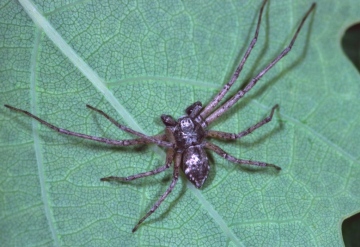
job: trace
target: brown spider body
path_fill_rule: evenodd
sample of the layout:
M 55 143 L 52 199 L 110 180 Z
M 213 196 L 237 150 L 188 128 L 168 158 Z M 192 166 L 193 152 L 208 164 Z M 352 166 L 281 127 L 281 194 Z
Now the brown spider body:
M 201 108 L 201 102 L 196 102 L 188 107 L 186 111 L 187 115 L 180 118 L 176 121 L 170 115 L 164 115 L 161 117 L 166 127 L 166 132 L 167 139 L 175 144 L 174 151 L 181 154 L 181 168 L 189 181 L 199 188 L 203 185 L 208 175 L 210 168 L 207 155 L 204 149 L 205 145 L 204 140 L 206 136 L 206 130 L 202 127 L 203 123 L 193 117 L 194 113 L 198 113 Z M 193 112 L 195 107 L 196 112 Z
M 214 144 L 206 140 L 206 137 L 223 139 L 224 140 L 232 140 L 241 138 L 251 133 L 265 124 L 271 121 L 275 110 L 279 105 L 272 106 L 270 115 L 242 132 L 236 133 L 231 133 L 209 130 L 206 127 L 226 112 L 236 103 L 249 91 L 253 88 L 258 81 L 281 59 L 289 53 L 304 22 L 314 8 L 316 4 L 313 3 L 303 18 L 289 45 L 272 61 L 253 78 L 247 84 L 244 89 L 238 91 L 229 99 L 219 106 L 218 105 L 238 78 L 241 71 L 257 40 L 260 26 L 262 13 L 267 0 L 263 0 L 254 37 L 244 55 L 239 65 L 230 80 L 210 102 L 203 108 L 201 102 L 196 102 L 185 109 L 186 115 L 180 118 L 176 121 L 170 115 L 162 115 L 161 118 L 166 127 L 164 134 L 153 136 L 148 136 L 122 125 L 102 111 L 89 105 L 87 107 L 104 116 L 121 130 L 133 134 L 139 138 L 128 140 L 116 140 L 88 135 L 57 127 L 26 111 L 7 105 L 4 106 L 10 109 L 27 115 L 50 128 L 60 133 L 112 145 L 122 146 L 126 146 L 152 143 L 167 149 L 165 164 L 150 171 L 141 173 L 126 177 L 117 177 L 113 176 L 101 178 L 101 181 L 113 181 L 124 182 L 157 174 L 167 169 L 173 164 L 173 174 L 172 181 L 168 188 L 153 206 L 139 221 L 131 231 L 135 232 L 143 221 L 149 217 L 160 205 L 171 192 L 175 186 L 179 177 L 179 170 L 182 169 L 188 180 L 198 188 L 203 185 L 208 175 L 210 168 L 205 149 L 211 150 L 228 161 L 238 164 L 243 164 L 264 167 L 272 167 L 280 171 L 281 168 L 275 165 L 263 162 L 235 158 Z

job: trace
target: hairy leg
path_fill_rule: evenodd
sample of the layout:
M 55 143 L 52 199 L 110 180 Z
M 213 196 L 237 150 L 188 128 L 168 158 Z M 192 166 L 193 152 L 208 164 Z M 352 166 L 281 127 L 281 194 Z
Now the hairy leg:
M 181 163 L 181 157 L 182 159 L 181 153 L 176 153 L 175 158 L 174 165 L 173 178 L 171 183 L 167 190 L 165 192 L 153 206 L 147 213 L 145 216 L 143 216 L 133 229 L 132 232 L 135 232 L 143 221 L 147 219 L 151 214 L 155 212 L 160 205 L 165 199 L 172 191 L 175 186 L 179 176 L 179 171 Z
M 241 132 L 237 134 L 225 132 L 217 131 L 208 130 L 207 135 L 209 137 L 219 138 L 218 139 L 232 140 L 241 138 L 251 133 L 255 130 L 259 128 L 265 124 L 271 121 L 274 113 L 275 109 L 278 108 L 278 105 L 274 105 L 272 109 L 270 115 L 264 119 L 260 121 L 246 130 Z
M 300 24 L 297 29 L 291 41 L 287 47 L 272 61 L 257 75 L 252 79 L 250 81 L 246 86 L 245 88 L 239 91 L 232 97 L 223 104 L 206 118 L 205 123 L 208 125 L 214 121 L 226 112 L 236 103 L 249 91 L 253 88 L 258 81 L 272 68 L 275 64 L 289 53 L 305 21 L 311 12 L 312 12 L 316 5 L 316 3 L 313 3 L 302 19 Z
M 231 87 L 236 81 L 240 74 L 246 61 L 250 54 L 257 41 L 262 15 L 263 10 L 267 0 L 264 0 L 261 7 L 259 15 L 256 29 L 255 34 L 245 54 L 240 63 L 229 82 L 225 85 L 222 89 L 212 100 L 202 111 L 199 116 L 203 119 L 205 119 L 212 111 L 223 98 L 229 90 Z
M 95 111 L 100 114 L 106 118 L 112 123 L 120 129 L 124 131 L 135 135 L 141 138 L 148 140 L 152 143 L 154 143 L 158 145 L 159 146 L 169 147 L 173 147 L 173 144 L 169 142 L 163 141 L 160 140 L 146 135 L 131 129 L 119 123 L 114 119 L 101 110 L 87 104 L 86 106 L 90 109 Z
M 4 106 L 8 108 L 15 111 L 20 112 L 36 120 L 40 123 L 62 134 L 73 136 L 81 138 L 113 145 L 120 146 L 126 146 L 142 144 L 153 143 L 153 142 L 147 139 L 142 138 L 123 140 L 116 140 L 100 137 L 88 135 L 76 132 L 71 131 L 66 129 L 60 128 L 48 122 L 43 120 L 27 111 L 8 105 Z M 156 136 L 151 137 L 157 139 L 162 139 L 166 136 L 164 135 L 160 135 Z
M 273 167 L 278 170 L 281 170 L 281 167 L 271 164 L 263 162 L 247 160 L 242 159 L 238 159 L 232 156 L 223 150 L 219 147 L 212 143 L 208 142 L 206 142 L 205 147 L 213 151 L 218 154 L 218 155 L 231 162 L 239 164 L 244 164 L 256 166 L 267 167 Z
M 154 175 L 160 173 L 169 168 L 174 158 L 174 153 L 173 149 L 169 149 L 167 152 L 166 156 L 166 160 L 165 165 L 162 166 L 150 171 L 137 174 L 126 177 L 117 177 L 113 176 L 102 178 L 99 180 L 104 181 L 129 181 L 148 176 Z

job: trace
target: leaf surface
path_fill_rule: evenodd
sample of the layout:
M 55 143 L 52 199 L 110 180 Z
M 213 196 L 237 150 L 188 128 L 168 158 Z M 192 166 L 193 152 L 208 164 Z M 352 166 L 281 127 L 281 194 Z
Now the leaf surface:
M 273 121 L 237 142 L 213 141 L 231 154 L 237 157 L 268 162 L 282 166 L 280 174 L 270 169 L 242 168 L 210 153 L 211 173 L 203 188 L 198 191 L 182 176 L 174 190 L 157 211 L 133 235 L 130 230 L 151 207 L 170 184 L 172 170 L 126 184 L 104 183 L 98 179 L 107 176 L 126 176 L 150 170 L 164 163 L 164 150 L 153 146 L 128 148 L 114 147 L 61 135 L 20 114 L 1 108 L 0 123 L 1 190 L 0 241 L 6 246 L 294 246 L 338 246 L 342 244 L 341 223 L 346 217 L 360 211 L 359 119 L 360 105 L 358 98 L 360 94 L 359 74 L 340 50 L 340 38 L 346 27 L 357 20 L 360 7 L 355 1 L 321 1 L 305 24 L 292 51 L 261 79 L 256 87 L 211 128 L 231 132 L 242 131 L 268 115 L 273 104 L 280 104 Z M 215 1 L 199 3 L 194 1 L 131 1 L 127 3 L 116 1 L 86 2 L 36 1 L 3 1 L 0 6 L 1 60 L 0 73 L 1 79 L 0 102 L 27 110 L 60 127 L 87 134 L 115 139 L 132 138 L 84 107 L 88 103 L 101 109 L 128 126 L 149 135 L 159 134 L 163 129 L 159 116 L 164 113 L 179 117 L 188 105 L 199 100 L 206 104 L 230 78 L 254 34 L 260 1 Z M 286 47 L 303 15 L 312 2 L 271 1 L 265 9 L 258 42 L 232 92 L 242 87 Z

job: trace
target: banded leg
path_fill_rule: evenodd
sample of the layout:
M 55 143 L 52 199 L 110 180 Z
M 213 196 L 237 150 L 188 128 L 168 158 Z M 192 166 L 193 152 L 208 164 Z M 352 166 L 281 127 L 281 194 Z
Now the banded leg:
M 126 177 L 116 177 L 112 176 L 99 179 L 102 181 L 115 181 L 122 182 L 129 181 L 144 177 L 154 175 L 160 173 L 169 168 L 172 162 L 174 157 L 174 153 L 173 149 L 169 149 L 167 152 L 166 157 L 166 161 L 164 166 L 162 166 L 150 171 L 141 173 Z
M 202 109 L 202 103 L 199 101 L 198 101 L 194 103 L 185 109 L 186 114 L 190 116 L 191 118 L 195 118 Z
M 24 114 L 36 120 L 40 123 L 62 134 L 68 135 L 90 140 L 118 146 L 126 146 L 142 144 L 153 143 L 153 142 L 147 139 L 141 138 L 134 139 L 120 140 L 116 140 L 100 137 L 88 135 L 76 132 L 71 131 L 66 129 L 60 128 L 48 122 L 43 120 L 27 111 L 8 105 L 3 105 L 6 107 L 14 111 L 16 111 Z M 151 138 L 161 139 L 165 138 L 165 135 L 160 135 L 156 136 L 154 136 Z
M 147 213 L 144 217 L 140 219 L 140 220 L 132 230 L 132 232 L 135 232 L 143 221 L 145 221 L 150 215 L 156 211 L 156 210 L 164 200 L 172 191 L 175 186 L 179 176 L 179 170 L 181 162 L 181 154 L 176 152 L 174 164 L 173 178 L 171 183 L 167 190 L 165 192 L 153 206 Z
M 200 115 L 201 119 L 205 119 L 211 112 L 223 98 L 238 78 L 242 70 L 245 63 L 251 52 L 257 41 L 263 10 L 267 0 L 264 0 L 261 7 L 259 15 L 256 29 L 255 34 L 248 48 L 245 53 L 245 54 L 240 63 L 229 82 L 225 85 L 222 89 L 202 111 Z
M 237 92 L 236 94 L 223 104 L 209 116 L 206 118 L 205 123 L 209 124 L 214 121 L 226 112 L 239 100 L 249 91 L 254 87 L 257 82 L 280 60 L 289 53 L 305 21 L 316 5 L 314 2 L 304 16 L 293 37 L 291 41 L 287 47 L 272 61 L 257 75 L 248 83 L 244 89 Z
M 224 132 L 218 131 L 214 131 L 210 130 L 207 132 L 207 136 L 221 139 L 230 140 L 238 139 L 243 137 L 251 133 L 255 130 L 259 128 L 265 124 L 271 121 L 275 110 L 279 106 L 276 104 L 272 109 L 270 115 L 264 119 L 260 121 L 256 124 L 252 126 L 246 130 L 241 132 L 237 134 Z
M 156 144 L 159 146 L 169 147 L 173 147 L 174 145 L 174 144 L 151 137 L 136 131 L 123 125 L 122 125 L 119 123 L 117 121 L 101 110 L 87 104 L 86 106 L 90 109 L 95 111 L 100 114 L 106 118 L 112 123 L 120 129 L 126 132 L 130 133 L 147 140 L 151 142 L 152 143 Z
M 220 156 L 229 161 L 235 163 L 240 164 L 244 164 L 257 166 L 264 167 L 273 167 L 278 170 L 281 170 L 281 167 L 271 164 L 263 162 L 247 160 L 242 159 L 238 159 L 232 156 L 226 152 L 216 145 L 212 143 L 208 142 L 205 143 L 205 148 L 207 148 L 213 151 Z

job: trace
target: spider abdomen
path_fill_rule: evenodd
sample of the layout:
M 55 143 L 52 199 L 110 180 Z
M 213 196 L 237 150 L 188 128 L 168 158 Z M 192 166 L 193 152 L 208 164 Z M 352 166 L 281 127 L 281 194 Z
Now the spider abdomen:
M 192 183 L 198 188 L 202 186 L 206 179 L 208 175 L 210 168 L 208 160 L 206 153 L 204 149 L 201 145 L 193 145 L 195 146 L 191 146 L 184 150 L 182 159 L 182 163 L 181 168 L 185 174 L 188 180 Z

